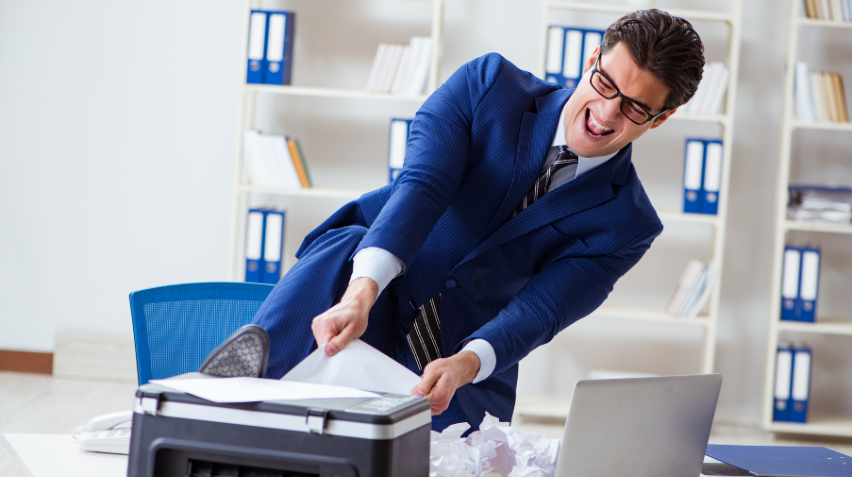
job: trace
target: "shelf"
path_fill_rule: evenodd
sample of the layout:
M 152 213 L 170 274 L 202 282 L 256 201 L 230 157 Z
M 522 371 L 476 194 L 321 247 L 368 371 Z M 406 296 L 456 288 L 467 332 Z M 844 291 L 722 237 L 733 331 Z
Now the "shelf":
M 782 433 L 809 434 L 831 436 L 841 436 L 852 437 L 852 418 L 834 417 L 816 416 L 810 418 L 808 423 L 796 423 L 772 422 L 766 427 L 766 431 Z
M 659 308 L 636 306 L 614 305 L 603 305 L 589 316 L 650 322 L 667 323 L 682 325 L 693 325 L 706 326 L 710 323 L 710 319 L 706 315 L 693 318 L 678 317 L 670 314 Z
M 837 224 L 817 222 L 813 222 L 795 221 L 787 220 L 784 225 L 785 229 L 789 230 L 819 232 L 829 233 L 852 234 L 852 224 Z
M 818 19 L 806 18 L 798 18 L 798 26 L 826 27 L 839 28 L 848 28 L 852 29 L 852 22 L 840 21 Z
M 839 122 L 813 121 L 813 122 L 797 120 L 790 121 L 792 129 L 813 129 L 822 130 L 845 131 L 852 132 L 852 122 L 843 123 Z
M 623 14 L 631 13 L 637 9 L 635 6 L 625 5 L 603 5 L 584 2 L 570 1 L 550 1 L 545 3 L 545 8 L 570 10 L 591 12 Z M 692 20 L 720 21 L 730 23 L 733 21 L 733 16 L 727 12 L 721 12 L 694 10 L 665 9 L 670 14 Z
M 550 396 L 517 396 L 514 414 L 522 418 L 553 419 L 566 419 L 569 413 L 571 402 L 571 398 L 566 398 Z
M 425 101 L 428 95 L 419 95 L 413 96 L 370 92 L 359 90 L 327 88 L 317 87 L 291 86 L 262 85 L 258 84 L 246 84 L 244 87 L 245 92 L 262 93 L 303 96 L 311 96 L 335 98 L 369 99 L 398 101 L 421 102 Z
M 260 193 L 285 196 L 300 197 L 329 198 L 333 199 L 338 198 L 353 200 L 363 195 L 366 191 L 354 189 L 330 188 L 316 188 L 290 189 L 282 189 L 258 187 L 248 185 L 244 185 L 239 187 L 240 192 Z
M 668 211 L 658 211 L 658 215 L 663 222 L 675 222 L 698 223 L 716 226 L 719 221 L 718 215 L 703 214 L 695 213 L 688 213 Z
M 728 120 L 728 116 L 723 114 L 718 114 L 712 115 L 675 112 L 669 119 L 674 120 L 681 120 L 719 123 L 724 125 Z
M 843 335 L 852 335 L 852 320 L 828 319 L 819 319 L 814 323 L 797 322 L 781 320 L 778 324 L 778 330 L 783 331 L 822 334 Z

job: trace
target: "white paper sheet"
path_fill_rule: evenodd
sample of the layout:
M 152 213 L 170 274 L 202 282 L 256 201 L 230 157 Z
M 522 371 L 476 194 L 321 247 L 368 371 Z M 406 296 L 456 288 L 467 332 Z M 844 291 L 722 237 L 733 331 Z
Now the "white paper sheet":
M 253 402 L 272 400 L 289 400 L 343 398 L 355 398 L 378 397 L 377 394 L 348 387 L 298 382 L 288 382 L 258 378 L 242 377 L 232 378 L 202 379 L 183 379 L 153 380 L 149 382 L 176 389 L 201 398 L 220 403 Z
M 410 395 L 420 381 L 420 377 L 378 350 L 356 338 L 331 358 L 325 354 L 325 345 L 321 346 L 285 375 L 281 380 L 321 384 L 331 384 L 394 394 Z

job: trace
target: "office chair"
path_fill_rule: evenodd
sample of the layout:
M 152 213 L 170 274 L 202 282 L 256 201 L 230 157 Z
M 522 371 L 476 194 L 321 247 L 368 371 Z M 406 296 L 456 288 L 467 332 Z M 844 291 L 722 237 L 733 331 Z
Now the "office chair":
M 206 356 L 238 328 L 249 323 L 274 286 L 267 284 L 232 282 L 209 282 L 171 285 L 137 291 L 130 294 L 130 305 L 133 324 L 139 384 L 143 385 L 152 379 L 161 379 L 189 372 L 197 371 Z

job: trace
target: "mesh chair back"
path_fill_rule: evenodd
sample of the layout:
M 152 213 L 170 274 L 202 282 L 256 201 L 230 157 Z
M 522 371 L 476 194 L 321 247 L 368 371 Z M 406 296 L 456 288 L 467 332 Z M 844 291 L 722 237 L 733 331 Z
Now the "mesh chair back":
M 212 282 L 172 285 L 137 291 L 130 294 L 130 302 L 135 342 L 139 384 L 144 384 L 153 379 L 161 379 L 188 372 L 197 371 L 206 356 L 238 328 L 249 323 L 273 288 L 273 285 L 235 282 Z

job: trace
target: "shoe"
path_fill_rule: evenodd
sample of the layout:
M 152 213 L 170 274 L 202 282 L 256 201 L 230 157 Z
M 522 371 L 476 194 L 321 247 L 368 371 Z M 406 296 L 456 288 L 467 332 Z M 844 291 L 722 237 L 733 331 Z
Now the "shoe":
M 222 377 L 258 377 L 262 379 L 265 375 L 269 357 L 270 339 L 265 330 L 259 326 L 253 324 L 249 324 L 240 328 L 209 354 L 199 369 L 199 373 Z

